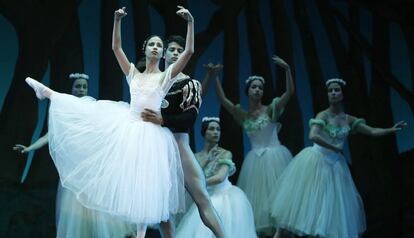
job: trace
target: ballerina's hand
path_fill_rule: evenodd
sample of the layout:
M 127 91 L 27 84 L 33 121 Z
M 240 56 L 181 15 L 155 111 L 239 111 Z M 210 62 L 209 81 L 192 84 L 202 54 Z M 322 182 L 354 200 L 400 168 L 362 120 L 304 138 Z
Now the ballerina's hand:
M 20 144 L 17 144 L 13 146 L 13 150 L 18 152 L 22 154 L 26 153 L 28 152 L 27 148 L 29 148 L 25 146 Z
M 119 9 L 114 12 L 114 15 L 116 19 L 120 19 L 126 16 L 127 14 L 125 10 L 126 10 L 126 7 L 121 7 L 123 8 Z
M 406 126 L 407 126 L 407 123 L 404 121 L 400 121 L 398 122 L 390 129 L 394 132 L 396 132 L 400 130 Z
M 220 157 L 219 156 L 220 152 L 218 149 L 214 149 L 214 152 L 213 150 L 212 155 L 216 158 Z
M 180 9 L 175 13 L 184 19 L 189 22 L 193 22 L 194 21 L 193 17 L 189 11 L 185 8 L 181 6 L 176 6 Z
M 272 58 L 272 59 L 274 62 L 275 63 L 280 66 L 286 69 L 291 67 L 281 58 L 275 55 Z
M 211 74 L 215 75 L 220 72 L 221 69 L 222 71 L 223 65 L 219 63 L 218 62 L 215 66 L 214 64 L 210 62 L 211 63 L 205 64 L 203 64 L 203 66 L 207 71 L 208 72 Z

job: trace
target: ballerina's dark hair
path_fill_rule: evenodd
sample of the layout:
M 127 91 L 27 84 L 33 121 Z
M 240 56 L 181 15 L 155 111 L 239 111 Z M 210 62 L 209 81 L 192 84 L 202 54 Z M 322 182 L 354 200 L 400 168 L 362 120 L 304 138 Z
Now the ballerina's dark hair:
M 217 117 L 203 117 L 202 119 L 201 130 L 201 132 L 200 130 L 202 136 L 204 137 L 205 135 L 205 133 L 208 127 L 211 122 L 215 122 L 219 124 L 220 126 L 220 119 Z
M 151 35 L 147 37 L 144 41 L 142 47 L 142 51 L 145 55 L 145 49 L 147 45 L 149 40 L 154 37 L 158 37 L 162 42 L 164 48 L 165 45 L 164 42 L 160 36 L 156 35 Z

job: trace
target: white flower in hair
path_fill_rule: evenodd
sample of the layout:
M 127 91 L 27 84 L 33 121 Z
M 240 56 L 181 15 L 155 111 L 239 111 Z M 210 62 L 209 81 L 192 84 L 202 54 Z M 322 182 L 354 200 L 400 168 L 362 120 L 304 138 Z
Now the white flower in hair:
M 261 81 L 262 84 L 265 84 L 265 81 L 263 77 L 261 76 L 254 75 L 249 77 L 248 78 L 245 82 L 245 84 L 247 84 L 252 81 L 254 80 L 258 80 Z
M 346 86 L 346 81 L 342 80 L 344 79 L 336 78 L 332 78 L 328 80 L 327 80 L 325 84 L 327 86 L 332 83 L 337 83 L 343 86 Z
M 90 77 L 86 74 L 80 73 L 71 73 L 69 76 L 70 79 L 75 79 L 82 78 L 88 80 L 89 78 Z
M 211 121 L 215 121 L 220 122 L 220 118 L 218 117 L 203 117 L 202 120 L 202 122 Z

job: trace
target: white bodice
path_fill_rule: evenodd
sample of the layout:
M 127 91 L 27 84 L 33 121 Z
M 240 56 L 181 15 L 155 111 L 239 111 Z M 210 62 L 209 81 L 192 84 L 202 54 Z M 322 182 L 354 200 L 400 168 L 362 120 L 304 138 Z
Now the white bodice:
M 319 124 L 322 128 L 321 132 L 320 130 L 320 135 L 329 143 L 339 148 L 343 148 L 343 146 L 351 130 L 351 126 L 348 123 L 348 116 L 345 114 L 335 116 L 327 118 L 329 119 L 324 120 L 316 119 L 311 119 L 310 121 L 310 125 L 315 124 Z
M 174 82 L 174 79 L 171 79 L 171 65 L 167 70 L 163 72 L 148 74 L 143 74 L 138 72 L 133 64 L 131 63 L 130 69 L 129 73 L 127 77 L 127 81 L 129 86 L 131 98 L 130 101 L 130 111 L 133 116 L 137 118 L 141 118 L 140 113 L 146 108 L 150 109 L 158 113 L 160 113 L 161 104 L 163 99 L 170 88 Z
M 136 77 L 131 81 L 130 86 L 130 93 L 131 97 L 130 102 L 130 111 L 134 114 L 138 114 L 146 108 L 153 110 L 160 113 L 161 102 L 165 95 L 165 93 L 156 83 L 158 78 L 154 77 L 159 75 L 153 75 L 155 76 L 145 78 L 143 77 Z
M 280 145 L 278 137 L 278 131 L 281 124 L 272 122 L 270 118 L 266 112 L 262 112 L 258 117 L 259 118 L 253 119 L 249 118 L 243 121 L 243 127 L 249 137 L 252 149 L 260 149 Z

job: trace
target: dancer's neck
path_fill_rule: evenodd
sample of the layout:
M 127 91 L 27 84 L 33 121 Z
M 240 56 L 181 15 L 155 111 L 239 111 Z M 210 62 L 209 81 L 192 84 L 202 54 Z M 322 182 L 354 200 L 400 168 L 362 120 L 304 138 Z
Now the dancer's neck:
M 260 100 L 249 99 L 249 110 L 250 112 L 254 112 L 258 110 L 261 110 L 262 106 L 263 106 Z
M 208 154 L 211 150 L 212 149 L 218 145 L 217 143 L 213 142 L 211 142 L 205 141 L 203 151 L 204 149 L 204 152 Z
M 333 114 L 337 114 L 336 115 L 341 113 L 344 112 L 342 103 L 331 103 L 329 108 L 328 109 L 329 112 Z
M 144 72 L 145 73 L 149 74 L 153 73 L 157 73 L 161 72 L 159 68 L 159 64 L 157 63 L 160 61 L 153 59 L 147 59 L 146 64 L 146 68 Z

